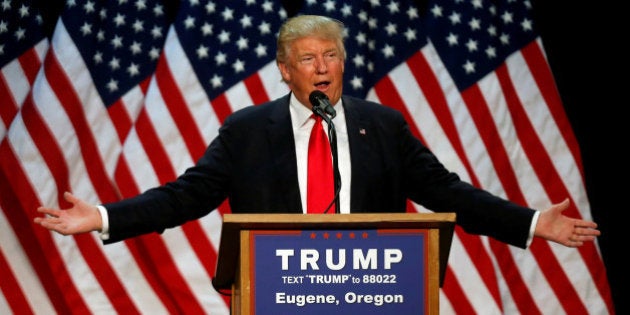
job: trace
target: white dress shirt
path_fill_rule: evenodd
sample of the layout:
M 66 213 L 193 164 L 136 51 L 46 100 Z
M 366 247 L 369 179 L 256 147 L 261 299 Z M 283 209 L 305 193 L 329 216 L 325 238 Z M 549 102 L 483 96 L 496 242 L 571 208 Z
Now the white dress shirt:
M 308 146 L 311 130 L 316 120 L 310 117 L 314 113 L 308 108 L 299 102 L 295 96 L 291 93 L 290 104 L 290 111 L 296 150 L 298 180 L 303 211 L 306 212 L 306 193 L 308 153 Z M 350 213 L 350 187 L 351 173 L 349 143 L 344 110 L 340 100 L 337 104 L 333 104 L 337 115 L 332 119 L 336 132 L 337 140 L 338 165 L 341 178 L 341 188 L 339 197 L 340 213 Z M 328 134 L 327 122 L 323 121 L 325 133 Z M 328 213 L 334 213 L 335 208 L 331 208 Z

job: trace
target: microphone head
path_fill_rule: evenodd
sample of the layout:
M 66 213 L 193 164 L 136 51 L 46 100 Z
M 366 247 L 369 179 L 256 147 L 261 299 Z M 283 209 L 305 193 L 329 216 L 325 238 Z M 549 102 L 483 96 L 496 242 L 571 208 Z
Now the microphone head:
M 323 103 L 321 103 L 325 100 L 328 100 L 328 98 L 325 93 L 322 92 L 318 90 L 315 90 L 311 92 L 309 96 L 309 100 L 314 107 L 323 105 Z
M 333 118 L 336 116 L 336 112 L 329 100 L 329 99 L 326 94 L 318 90 L 315 90 L 309 94 L 309 101 L 310 101 L 313 107 L 314 111 L 316 107 L 320 107 L 322 110 Z

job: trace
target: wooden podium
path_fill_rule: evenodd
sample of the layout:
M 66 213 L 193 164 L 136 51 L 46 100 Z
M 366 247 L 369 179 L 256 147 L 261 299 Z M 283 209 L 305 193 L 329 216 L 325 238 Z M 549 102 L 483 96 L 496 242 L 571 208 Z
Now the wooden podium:
M 272 282 L 283 280 L 277 286 L 305 293 L 313 286 L 320 291 L 328 291 L 345 286 L 345 301 L 329 293 L 296 295 L 300 301 L 326 303 L 331 302 L 333 306 L 321 305 L 282 306 L 295 308 L 291 313 L 309 314 L 308 309 L 316 307 L 324 308 L 327 314 L 348 314 L 355 313 L 370 314 L 359 307 L 376 309 L 375 315 L 386 310 L 384 302 L 394 303 L 398 297 L 406 303 L 421 303 L 420 307 L 414 306 L 413 314 L 439 314 L 439 289 L 442 284 L 450 249 L 455 221 L 455 213 L 377 213 L 357 214 L 225 214 L 223 221 L 216 273 L 212 283 L 219 292 L 231 291 L 231 315 L 278 314 L 289 311 L 285 309 L 277 311 L 263 310 L 263 304 L 291 301 L 292 294 L 286 301 L 284 293 L 275 292 L 276 296 L 257 303 L 264 294 L 270 294 L 274 289 Z M 273 273 L 280 269 L 280 260 L 284 269 L 293 260 L 299 260 L 301 255 L 294 255 L 294 250 L 276 249 L 276 254 L 263 252 L 263 244 L 297 244 L 283 247 L 300 247 L 302 243 L 307 243 L 306 249 L 298 249 L 298 253 L 302 253 L 302 269 L 296 268 L 300 272 L 307 269 L 309 263 L 318 267 L 325 265 L 324 260 L 317 260 L 318 255 L 339 253 L 325 262 L 331 264 L 353 260 L 341 255 L 353 252 L 344 248 L 332 250 L 329 246 L 344 241 L 362 245 L 363 249 L 355 249 L 355 269 L 345 273 L 336 270 L 323 275 L 314 275 L 314 271 L 306 271 L 306 275 L 295 276 L 296 270 L 292 274 L 279 276 Z M 362 295 L 354 291 L 363 292 L 362 286 L 368 286 L 364 289 L 386 290 L 409 280 L 414 289 L 402 288 L 400 295 Z M 402 271 L 398 274 L 390 269 L 374 274 L 370 267 L 387 267 L 397 264 L 412 264 L 413 271 Z M 377 242 L 382 235 L 398 237 L 390 241 L 387 237 L 384 241 L 395 245 L 384 245 L 387 249 L 379 250 Z M 316 240 L 328 247 L 318 252 L 310 242 Z M 405 243 L 414 248 L 419 245 L 419 250 L 402 249 Z M 298 237 L 297 240 L 284 241 L 285 236 Z M 366 275 L 356 275 L 357 271 L 365 271 Z M 381 259 L 380 253 L 390 253 Z M 261 278 L 269 274 L 271 280 Z M 269 236 L 278 238 L 265 241 Z M 418 290 L 415 283 L 420 283 Z

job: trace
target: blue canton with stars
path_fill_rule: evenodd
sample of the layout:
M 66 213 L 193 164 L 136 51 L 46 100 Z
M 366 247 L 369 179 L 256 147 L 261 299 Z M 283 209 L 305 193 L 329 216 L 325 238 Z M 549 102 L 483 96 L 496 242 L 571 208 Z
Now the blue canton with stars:
M 246 0 L 244 1 L 209 1 L 205 4 L 201 4 L 197 1 L 184 1 L 174 25 L 180 41 L 195 71 L 198 78 L 210 99 L 214 99 L 227 89 L 255 73 L 267 64 L 275 60 L 277 32 L 281 24 L 286 18 L 286 12 L 279 2 Z
M 62 17 L 63 22 L 67 30 L 81 54 L 85 63 L 91 74 L 96 87 L 105 105 L 110 106 L 129 90 L 154 73 L 165 39 L 169 26 L 167 17 L 164 11 L 164 6 L 157 1 L 148 0 L 126 1 L 88 1 L 72 0 L 67 2 Z
M 335 18 L 343 22 L 346 26 L 345 42 L 347 55 L 344 83 L 344 93 L 360 97 L 365 97 L 370 88 L 396 67 L 424 47 L 430 40 L 460 90 L 464 90 L 495 69 L 510 55 L 535 39 L 538 35 L 534 32 L 531 14 L 531 5 L 529 1 L 504 0 L 500 1 L 466 0 L 436 0 L 428 2 L 426 7 L 418 7 L 425 2 L 411 1 L 389 1 L 385 2 L 377 0 L 329 1 L 306 0 L 299 14 L 320 14 Z
M 428 11 L 427 28 L 431 30 L 429 36 L 437 51 L 460 91 L 472 85 L 499 66 L 510 55 L 535 39 L 537 35 L 533 29 L 533 23 L 530 16 L 531 6 L 528 1 L 505 0 L 501 1 L 487 1 L 475 0 L 469 1 L 457 0 L 439 1 L 435 0 L 429 4 Z
M 43 19 L 37 8 L 32 5 L 32 1 L 23 1 L 13 2 L 5 0 L 0 3 L 0 68 L 4 66 L 22 54 L 46 37 L 43 29 Z

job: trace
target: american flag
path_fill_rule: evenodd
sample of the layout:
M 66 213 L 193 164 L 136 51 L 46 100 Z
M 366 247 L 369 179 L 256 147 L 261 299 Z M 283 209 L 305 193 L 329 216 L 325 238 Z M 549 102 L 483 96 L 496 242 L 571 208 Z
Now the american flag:
M 229 300 L 212 289 L 222 213 L 230 212 L 226 203 L 205 217 L 159 235 L 152 234 L 101 247 L 97 234 L 59 236 L 32 224 L 37 206 L 67 207 L 61 193 L 71 191 L 94 205 L 130 196 L 175 178 L 201 155 L 227 115 L 243 107 L 273 99 L 287 93 L 275 64 L 275 39 L 279 26 L 289 15 L 279 1 L 181 1 L 180 5 L 155 0 L 119 1 L 66 1 L 49 47 L 41 22 L 29 1 L 4 1 L 0 7 L 0 41 L 2 142 L 0 146 L 0 268 L 1 284 L 0 313 L 125 314 L 201 313 L 229 315 Z M 345 22 L 347 51 L 345 93 L 374 100 L 402 111 L 418 137 L 451 169 L 473 184 L 530 207 L 543 208 L 568 196 L 572 200 L 568 215 L 591 219 L 579 151 L 561 104 L 527 1 L 408 1 L 305 1 L 296 13 L 325 14 Z M 575 250 L 536 239 L 529 250 L 514 248 L 485 237 L 472 235 L 456 228 L 444 284 L 440 291 L 440 314 L 614 314 L 602 260 L 595 241 Z M 409 202 L 409 211 L 430 211 Z
M 4 137 L 11 122 L 18 112 L 30 90 L 41 65 L 43 57 L 47 51 L 49 43 L 44 31 L 45 27 L 43 18 L 38 8 L 34 6 L 28 0 L 10 5 L 6 3 L 0 4 L 1 17 L 0 22 L 0 66 L 2 70 L 0 84 L 0 98 L 2 102 L 0 109 L 0 140 Z

